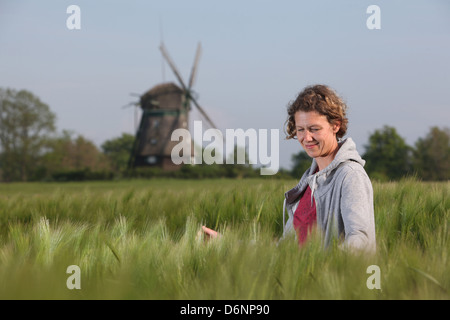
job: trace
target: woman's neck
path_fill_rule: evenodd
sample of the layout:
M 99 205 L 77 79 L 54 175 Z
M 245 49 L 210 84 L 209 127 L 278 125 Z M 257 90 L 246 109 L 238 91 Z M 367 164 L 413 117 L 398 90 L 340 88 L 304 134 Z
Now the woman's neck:
M 320 171 L 326 168 L 334 159 L 339 149 L 339 145 L 336 140 L 336 145 L 333 147 L 331 152 L 324 156 L 320 157 L 316 157 L 315 159 L 318 166 L 319 171 Z

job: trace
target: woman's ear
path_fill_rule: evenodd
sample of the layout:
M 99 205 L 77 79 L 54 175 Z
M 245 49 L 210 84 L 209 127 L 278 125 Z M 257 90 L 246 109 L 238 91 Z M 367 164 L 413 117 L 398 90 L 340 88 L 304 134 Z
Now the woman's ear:
M 339 121 L 335 121 L 333 125 L 332 126 L 334 135 L 335 134 L 338 134 L 336 133 L 340 130 L 341 122 Z

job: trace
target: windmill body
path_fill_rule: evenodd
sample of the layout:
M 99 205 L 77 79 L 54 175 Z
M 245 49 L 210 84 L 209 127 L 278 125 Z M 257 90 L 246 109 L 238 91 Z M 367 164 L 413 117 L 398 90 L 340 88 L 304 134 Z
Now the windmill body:
M 131 167 L 154 166 L 160 167 L 166 170 L 171 170 L 179 168 L 171 160 L 171 154 L 172 148 L 179 142 L 175 141 L 171 141 L 171 135 L 174 130 L 180 128 L 188 129 L 189 102 L 185 97 L 184 91 L 179 87 L 173 83 L 164 83 L 154 87 L 141 96 L 140 103 L 142 110 L 142 115 L 130 160 Z

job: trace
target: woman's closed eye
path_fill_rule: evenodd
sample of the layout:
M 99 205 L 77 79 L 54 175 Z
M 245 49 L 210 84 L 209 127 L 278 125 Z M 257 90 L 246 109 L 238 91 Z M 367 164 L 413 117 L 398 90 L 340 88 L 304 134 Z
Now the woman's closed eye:
M 317 132 L 321 129 L 317 128 L 310 128 L 308 131 L 312 133 Z M 302 128 L 298 128 L 297 131 L 298 132 L 303 132 L 306 130 Z

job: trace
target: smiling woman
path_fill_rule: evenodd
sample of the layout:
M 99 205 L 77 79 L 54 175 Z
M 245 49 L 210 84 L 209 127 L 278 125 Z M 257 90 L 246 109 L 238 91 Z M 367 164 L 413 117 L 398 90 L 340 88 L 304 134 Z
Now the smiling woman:
M 316 85 L 305 88 L 288 108 L 288 116 L 286 128 L 288 140 L 296 137 L 309 156 L 313 159 L 311 166 L 303 175 L 299 183 L 293 188 L 286 192 L 283 207 L 283 240 L 293 234 L 297 238 L 300 245 L 304 245 L 311 230 L 315 228 L 321 236 L 325 248 L 336 242 L 343 248 L 372 252 L 376 249 L 373 198 L 372 185 L 363 167 L 365 162 L 358 154 L 355 144 L 351 138 L 342 139 L 346 132 L 348 121 L 346 117 L 347 104 L 330 88 L 323 85 Z M 215 238 L 221 236 L 216 231 L 203 226 L 201 231 L 209 238 Z M 285 211 L 288 211 L 288 222 L 285 221 Z
M 316 85 L 305 89 L 297 98 L 295 102 L 288 108 L 288 116 L 287 127 L 288 139 L 296 137 L 309 156 L 316 159 L 320 170 L 326 167 L 334 158 L 338 149 L 337 139 L 341 138 L 346 134 L 348 121 L 346 114 L 347 107 L 345 103 L 333 90 L 326 86 L 322 85 Z
M 313 160 L 311 166 L 303 175 L 299 183 L 293 188 L 285 193 L 283 209 L 283 223 L 284 227 L 283 238 L 290 234 L 295 234 L 300 244 L 304 243 L 310 230 L 315 226 L 323 237 L 325 247 L 329 246 L 335 240 L 343 247 L 355 248 L 370 251 L 375 250 L 375 233 L 372 185 L 363 167 L 365 163 L 356 150 L 356 146 L 351 138 L 342 139 L 347 130 L 346 103 L 330 88 L 323 85 L 316 85 L 305 88 L 298 96 L 295 101 L 288 106 L 287 133 L 287 138 L 292 139 L 296 137 L 306 152 Z M 288 222 L 284 221 L 285 210 L 288 212 Z
M 332 125 L 328 122 L 326 116 L 325 116 L 313 111 L 309 112 L 304 112 L 300 111 L 295 113 L 295 124 L 297 132 L 297 139 L 310 157 L 317 159 L 319 170 L 325 168 L 333 159 L 338 149 L 338 145 L 336 137 L 336 134 L 339 129 L 340 125 L 336 123 Z

